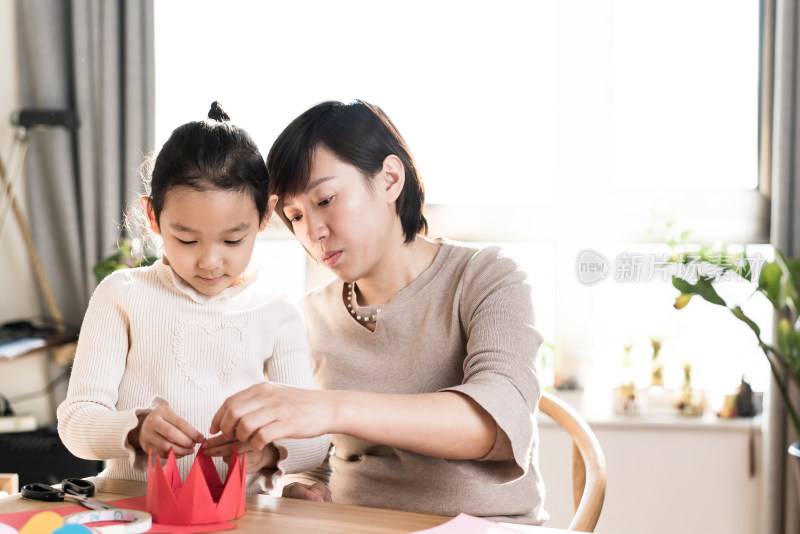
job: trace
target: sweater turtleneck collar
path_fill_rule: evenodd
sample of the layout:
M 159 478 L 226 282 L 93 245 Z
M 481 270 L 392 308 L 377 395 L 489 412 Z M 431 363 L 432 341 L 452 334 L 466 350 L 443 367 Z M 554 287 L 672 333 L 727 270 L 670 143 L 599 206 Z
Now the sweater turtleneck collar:
M 154 265 L 159 276 L 166 284 L 185 294 L 194 301 L 201 304 L 213 302 L 222 299 L 233 299 L 249 286 L 253 284 L 256 280 L 260 271 L 260 264 L 254 259 L 245 271 L 238 279 L 238 283 L 229 287 L 217 294 L 210 296 L 199 292 L 178 275 L 171 266 L 166 263 L 163 258 L 157 261 Z

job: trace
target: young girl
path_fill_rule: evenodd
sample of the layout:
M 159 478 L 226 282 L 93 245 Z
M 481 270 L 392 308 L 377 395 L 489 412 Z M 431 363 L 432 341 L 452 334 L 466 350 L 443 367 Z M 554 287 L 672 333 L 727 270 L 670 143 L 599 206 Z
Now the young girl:
M 542 523 L 544 491 L 538 468 L 535 414 L 540 392 L 535 360 L 542 338 L 534 328 L 531 297 L 525 274 L 495 246 L 480 251 L 441 239 L 427 240 L 423 188 L 412 154 L 387 115 L 367 102 L 323 102 L 300 115 L 278 137 L 267 158 L 272 192 L 280 197 L 276 210 L 308 252 L 339 278 L 305 297 L 304 312 L 316 382 L 322 390 L 289 390 L 262 383 L 228 398 L 212 421 L 212 431 L 221 430 L 222 436 L 204 444 L 213 453 L 217 443 L 235 437 L 257 447 L 281 437 L 333 434 L 332 471 L 316 470 L 283 489 L 286 496 L 448 515 L 469 514 L 525 523 Z
M 173 448 L 182 477 L 188 475 L 196 445 L 203 442 L 215 412 L 226 397 L 265 380 L 306 388 L 313 388 L 307 342 L 299 312 L 283 299 L 265 293 L 257 282 L 258 267 L 249 266 L 257 234 L 264 229 L 278 199 L 268 193 L 268 173 L 262 156 L 247 132 L 233 125 L 215 101 L 206 121 L 192 122 L 176 128 L 157 156 L 142 205 L 151 230 L 161 236 L 163 257 L 151 266 L 114 272 L 97 287 L 84 318 L 67 397 L 58 409 L 58 431 L 67 448 L 79 458 L 110 460 L 103 476 L 145 481 L 148 450 L 164 458 Z M 249 491 L 267 491 L 281 474 L 303 471 L 318 466 L 328 452 L 328 436 L 305 440 L 277 440 L 247 451 Z M 221 446 L 222 456 L 230 457 L 233 442 Z M 221 474 L 224 470 L 224 459 L 214 459 Z

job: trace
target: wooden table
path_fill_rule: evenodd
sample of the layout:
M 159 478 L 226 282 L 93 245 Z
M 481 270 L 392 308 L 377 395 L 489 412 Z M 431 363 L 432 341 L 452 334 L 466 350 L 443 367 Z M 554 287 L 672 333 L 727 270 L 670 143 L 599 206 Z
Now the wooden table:
M 340 533 L 389 534 L 409 533 L 439 525 L 452 518 L 433 515 L 330 503 L 323 503 L 258 495 L 247 495 L 247 513 L 236 520 L 237 528 L 231 533 L 247 533 L 294 534 L 303 533 L 336 534 Z M 143 495 L 146 488 L 145 483 L 95 477 L 91 477 L 98 490 L 96 498 L 103 501 L 110 501 Z M 47 503 L 23 499 L 17 494 L 0 499 L 0 514 L 16 512 L 49 509 L 66 506 L 74 506 L 75 502 L 57 503 Z M 565 531 L 540 527 L 513 525 L 520 532 L 534 534 L 553 534 Z

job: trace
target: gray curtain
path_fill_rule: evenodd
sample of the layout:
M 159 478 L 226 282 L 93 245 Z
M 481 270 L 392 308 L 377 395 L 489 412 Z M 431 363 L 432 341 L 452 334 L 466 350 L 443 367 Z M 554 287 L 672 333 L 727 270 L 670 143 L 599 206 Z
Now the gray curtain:
M 800 160 L 800 43 L 800 11 L 797 0 L 779 0 L 776 5 L 775 72 L 773 126 L 771 243 L 790 257 L 800 258 Z M 759 532 L 766 534 L 795 534 L 800 532 L 800 520 L 797 513 L 800 508 L 795 481 L 789 465 L 787 451 L 789 444 L 798 439 L 789 423 L 778 389 L 773 380 L 767 418 L 767 432 L 764 437 L 764 454 L 765 464 L 762 495 L 762 524 Z
M 140 191 L 138 169 L 143 154 L 152 150 L 154 141 L 154 75 L 153 0 L 16 0 L 21 101 L 23 108 L 67 108 L 77 112 L 81 125 L 74 132 L 58 127 L 28 130 L 29 143 L 25 166 L 29 218 L 37 247 L 48 279 L 65 320 L 79 325 L 95 283 L 92 267 L 115 250 L 124 206 Z

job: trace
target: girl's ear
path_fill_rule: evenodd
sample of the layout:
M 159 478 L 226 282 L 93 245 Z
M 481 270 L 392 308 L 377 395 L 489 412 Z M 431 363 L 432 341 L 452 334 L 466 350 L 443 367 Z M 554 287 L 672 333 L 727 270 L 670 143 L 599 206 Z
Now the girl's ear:
M 140 196 L 140 203 L 144 211 L 148 221 L 152 230 L 155 234 L 160 235 L 160 231 L 155 216 L 149 196 Z
M 392 203 L 396 201 L 403 189 L 405 178 L 405 173 L 404 166 L 400 158 L 393 154 L 386 157 L 383 163 L 383 167 L 382 171 L 384 178 L 383 185 L 387 203 Z
M 274 209 L 278 200 L 278 195 L 271 195 L 268 200 L 267 209 L 264 218 L 260 224 L 258 232 L 263 231 L 266 227 L 272 215 L 273 215 Z

